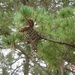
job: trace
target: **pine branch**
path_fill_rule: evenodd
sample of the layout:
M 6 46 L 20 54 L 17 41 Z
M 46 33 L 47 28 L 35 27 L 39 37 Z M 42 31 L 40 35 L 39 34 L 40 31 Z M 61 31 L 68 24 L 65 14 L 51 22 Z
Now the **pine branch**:
M 45 36 L 42 36 L 41 34 L 42 39 L 47 40 L 51 42 L 61 44 L 59 45 L 64 45 L 69 46 L 75 48 L 75 45 L 74 44 L 70 44 L 65 42 L 57 41 L 50 39 Z

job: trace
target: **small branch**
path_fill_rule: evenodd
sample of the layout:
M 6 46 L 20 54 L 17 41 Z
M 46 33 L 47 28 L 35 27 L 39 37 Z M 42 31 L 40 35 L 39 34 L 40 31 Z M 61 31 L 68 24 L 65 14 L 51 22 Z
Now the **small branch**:
M 10 74 L 13 75 L 16 70 L 22 66 L 24 65 L 22 63 L 21 65 L 14 69 L 12 73 Z
M 4 62 L 5 65 L 12 65 L 16 63 L 18 61 L 24 57 L 20 57 L 16 59 L 14 59 L 15 61 L 11 63 L 8 63 Z
M 42 39 L 47 40 L 51 42 L 56 43 L 63 45 L 69 46 L 75 48 L 75 45 L 74 45 L 67 43 L 63 42 L 59 41 L 61 42 L 50 39 L 46 38 L 48 37 L 42 36 Z

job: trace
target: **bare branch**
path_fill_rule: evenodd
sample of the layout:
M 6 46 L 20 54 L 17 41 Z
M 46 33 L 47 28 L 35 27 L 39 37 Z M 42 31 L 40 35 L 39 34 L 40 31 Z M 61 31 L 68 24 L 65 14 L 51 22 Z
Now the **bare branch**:
M 21 65 L 14 69 L 12 73 L 10 74 L 13 75 L 15 71 L 23 65 L 22 63 Z

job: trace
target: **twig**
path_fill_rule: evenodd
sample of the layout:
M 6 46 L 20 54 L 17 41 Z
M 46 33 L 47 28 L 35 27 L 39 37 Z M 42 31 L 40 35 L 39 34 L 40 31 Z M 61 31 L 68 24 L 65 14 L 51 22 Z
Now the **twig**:
M 14 69 L 12 73 L 10 74 L 13 75 L 15 71 L 23 65 L 22 63 L 21 65 Z

